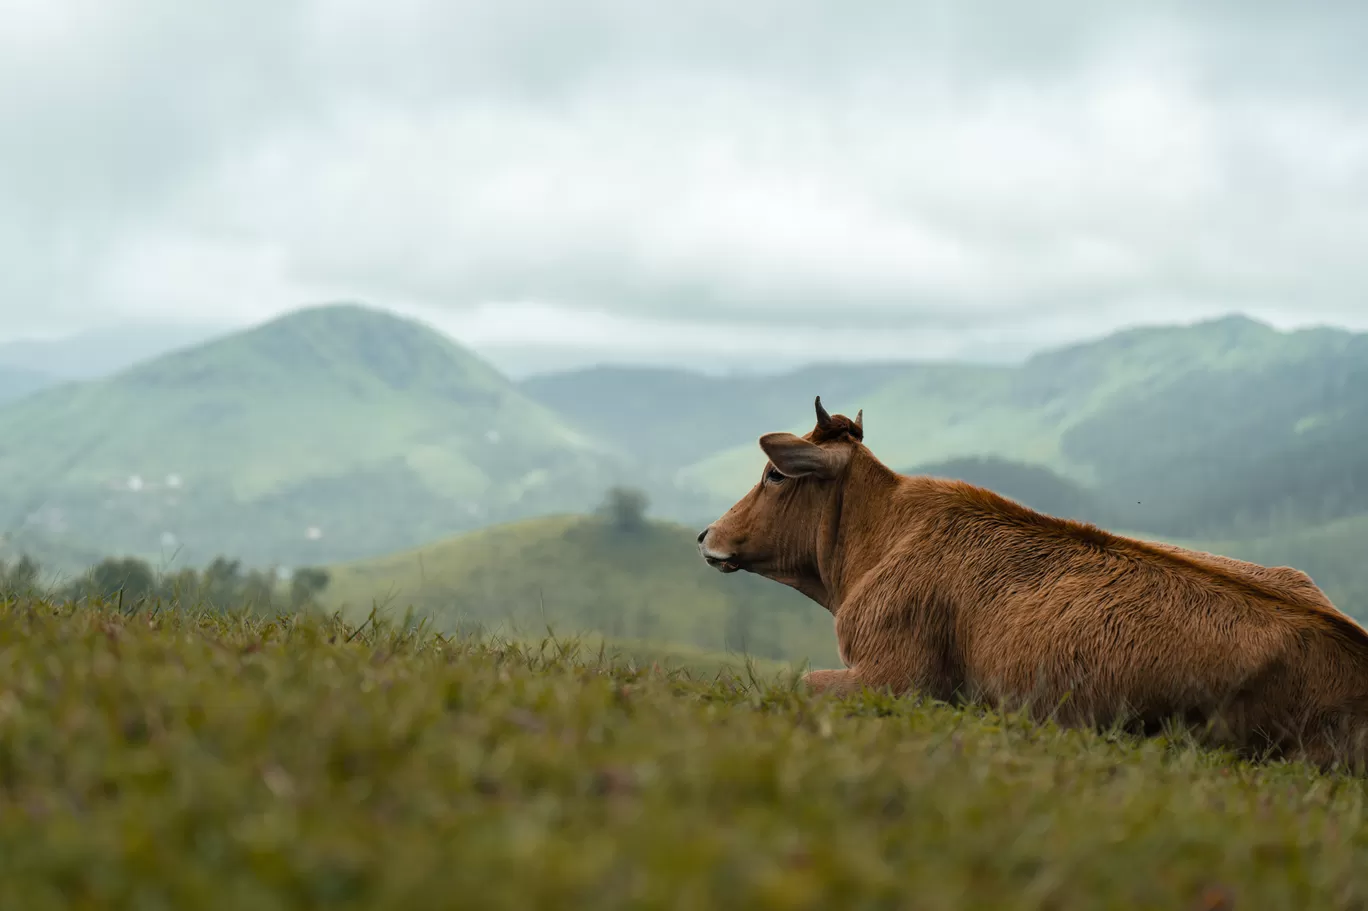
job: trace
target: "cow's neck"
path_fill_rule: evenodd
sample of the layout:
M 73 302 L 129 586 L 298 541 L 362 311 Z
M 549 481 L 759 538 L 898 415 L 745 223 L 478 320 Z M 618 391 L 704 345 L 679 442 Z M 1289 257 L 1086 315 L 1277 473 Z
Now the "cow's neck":
M 880 519 L 890 506 L 890 499 L 898 486 L 899 476 L 867 453 L 857 450 L 848 469 L 848 475 L 831 502 L 817 534 L 817 575 L 821 583 L 807 594 L 835 614 L 849 590 L 875 564 L 877 557 L 867 538 L 881 524 Z

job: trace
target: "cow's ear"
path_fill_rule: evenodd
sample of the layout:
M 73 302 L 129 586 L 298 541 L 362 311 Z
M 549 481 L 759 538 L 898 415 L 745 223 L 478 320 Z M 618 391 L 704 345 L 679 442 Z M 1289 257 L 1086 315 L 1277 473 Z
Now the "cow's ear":
M 779 472 L 787 477 L 794 478 L 812 475 L 821 478 L 832 478 L 839 472 L 847 453 L 843 450 L 833 450 L 825 449 L 794 434 L 781 432 L 767 434 L 759 438 L 759 445 Z

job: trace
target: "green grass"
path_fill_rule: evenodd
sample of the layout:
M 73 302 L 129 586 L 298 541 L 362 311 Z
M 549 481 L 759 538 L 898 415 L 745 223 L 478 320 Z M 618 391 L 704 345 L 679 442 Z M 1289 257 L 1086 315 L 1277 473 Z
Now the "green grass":
M 736 651 L 727 652 L 711 650 L 692 645 L 649 640 L 610 637 L 590 631 L 565 637 L 549 632 L 541 637 L 525 635 L 519 637 L 499 636 L 499 641 L 516 644 L 526 648 L 539 648 L 546 641 L 573 642 L 578 654 L 596 656 L 600 654 L 610 656 L 614 662 L 626 662 L 664 672 L 685 671 L 692 675 L 718 676 L 723 674 L 744 677 L 757 673 L 768 679 L 775 679 L 811 667 L 806 661 L 781 661 Z
M 842 700 L 804 695 L 787 678 L 655 672 L 588 652 L 448 640 L 371 625 L 361 630 L 317 617 L 267 622 L 173 610 L 131 613 L 26 602 L 0 607 L 0 906 L 35 911 L 51 908 L 600 908 L 1361 908 L 1368 899 L 1364 782 L 1317 774 L 1295 764 L 1248 765 L 1174 741 L 1063 731 L 989 713 L 871 695 Z

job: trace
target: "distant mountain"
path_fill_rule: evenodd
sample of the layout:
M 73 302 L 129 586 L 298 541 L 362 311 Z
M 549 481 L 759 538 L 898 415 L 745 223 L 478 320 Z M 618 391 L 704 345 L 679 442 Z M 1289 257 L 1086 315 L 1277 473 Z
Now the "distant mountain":
M 812 389 L 834 401 L 844 401 L 879 388 L 909 369 L 904 365 L 814 365 L 778 375 L 709 375 L 674 369 L 621 366 L 605 366 L 531 377 L 519 384 L 524 392 L 606 442 L 671 475 L 679 469 L 726 448 L 751 442 L 779 415 L 812 412 Z
M 22 339 L 0 342 L 0 365 L 34 371 L 47 376 L 69 379 L 92 379 L 107 376 L 154 357 L 206 341 L 229 330 L 221 328 L 152 324 L 134 324 L 85 331 L 57 338 Z
M 0 496 L 0 521 L 14 531 L 33 527 L 59 539 L 141 554 L 180 552 L 181 559 L 201 560 L 222 552 L 256 562 L 320 562 L 413 546 L 440 535 L 516 516 L 591 507 L 615 476 L 613 449 L 578 431 L 447 337 L 421 324 L 357 306 L 341 305 L 302 310 L 255 328 L 154 359 L 110 378 L 48 389 L 0 409 L 0 472 L 8 481 Z
M 1119 501 L 1133 501 L 1132 524 L 1188 535 L 1265 534 L 1296 526 L 1331 521 L 1368 512 L 1368 337 L 1338 331 L 1279 336 L 1284 346 L 1236 368 L 1203 367 L 1136 384 L 1116 396 L 1112 406 L 1069 428 L 1061 442 L 1068 456 L 1097 466 L 1099 483 Z
M 0 365 L 0 404 L 18 399 L 58 382 L 54 377 L 37 371 Z

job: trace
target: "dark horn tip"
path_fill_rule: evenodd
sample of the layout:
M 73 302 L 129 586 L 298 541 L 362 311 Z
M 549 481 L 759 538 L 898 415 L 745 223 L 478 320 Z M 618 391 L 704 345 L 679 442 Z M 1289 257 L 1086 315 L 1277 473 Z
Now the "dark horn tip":
M 816 413 L 819 425 L 824 426 L 828 425 L 831 419 L 829 414 L 822 405 L 820 400 L 820 396 L 816 396 L 815 401 L 815 405 Z

